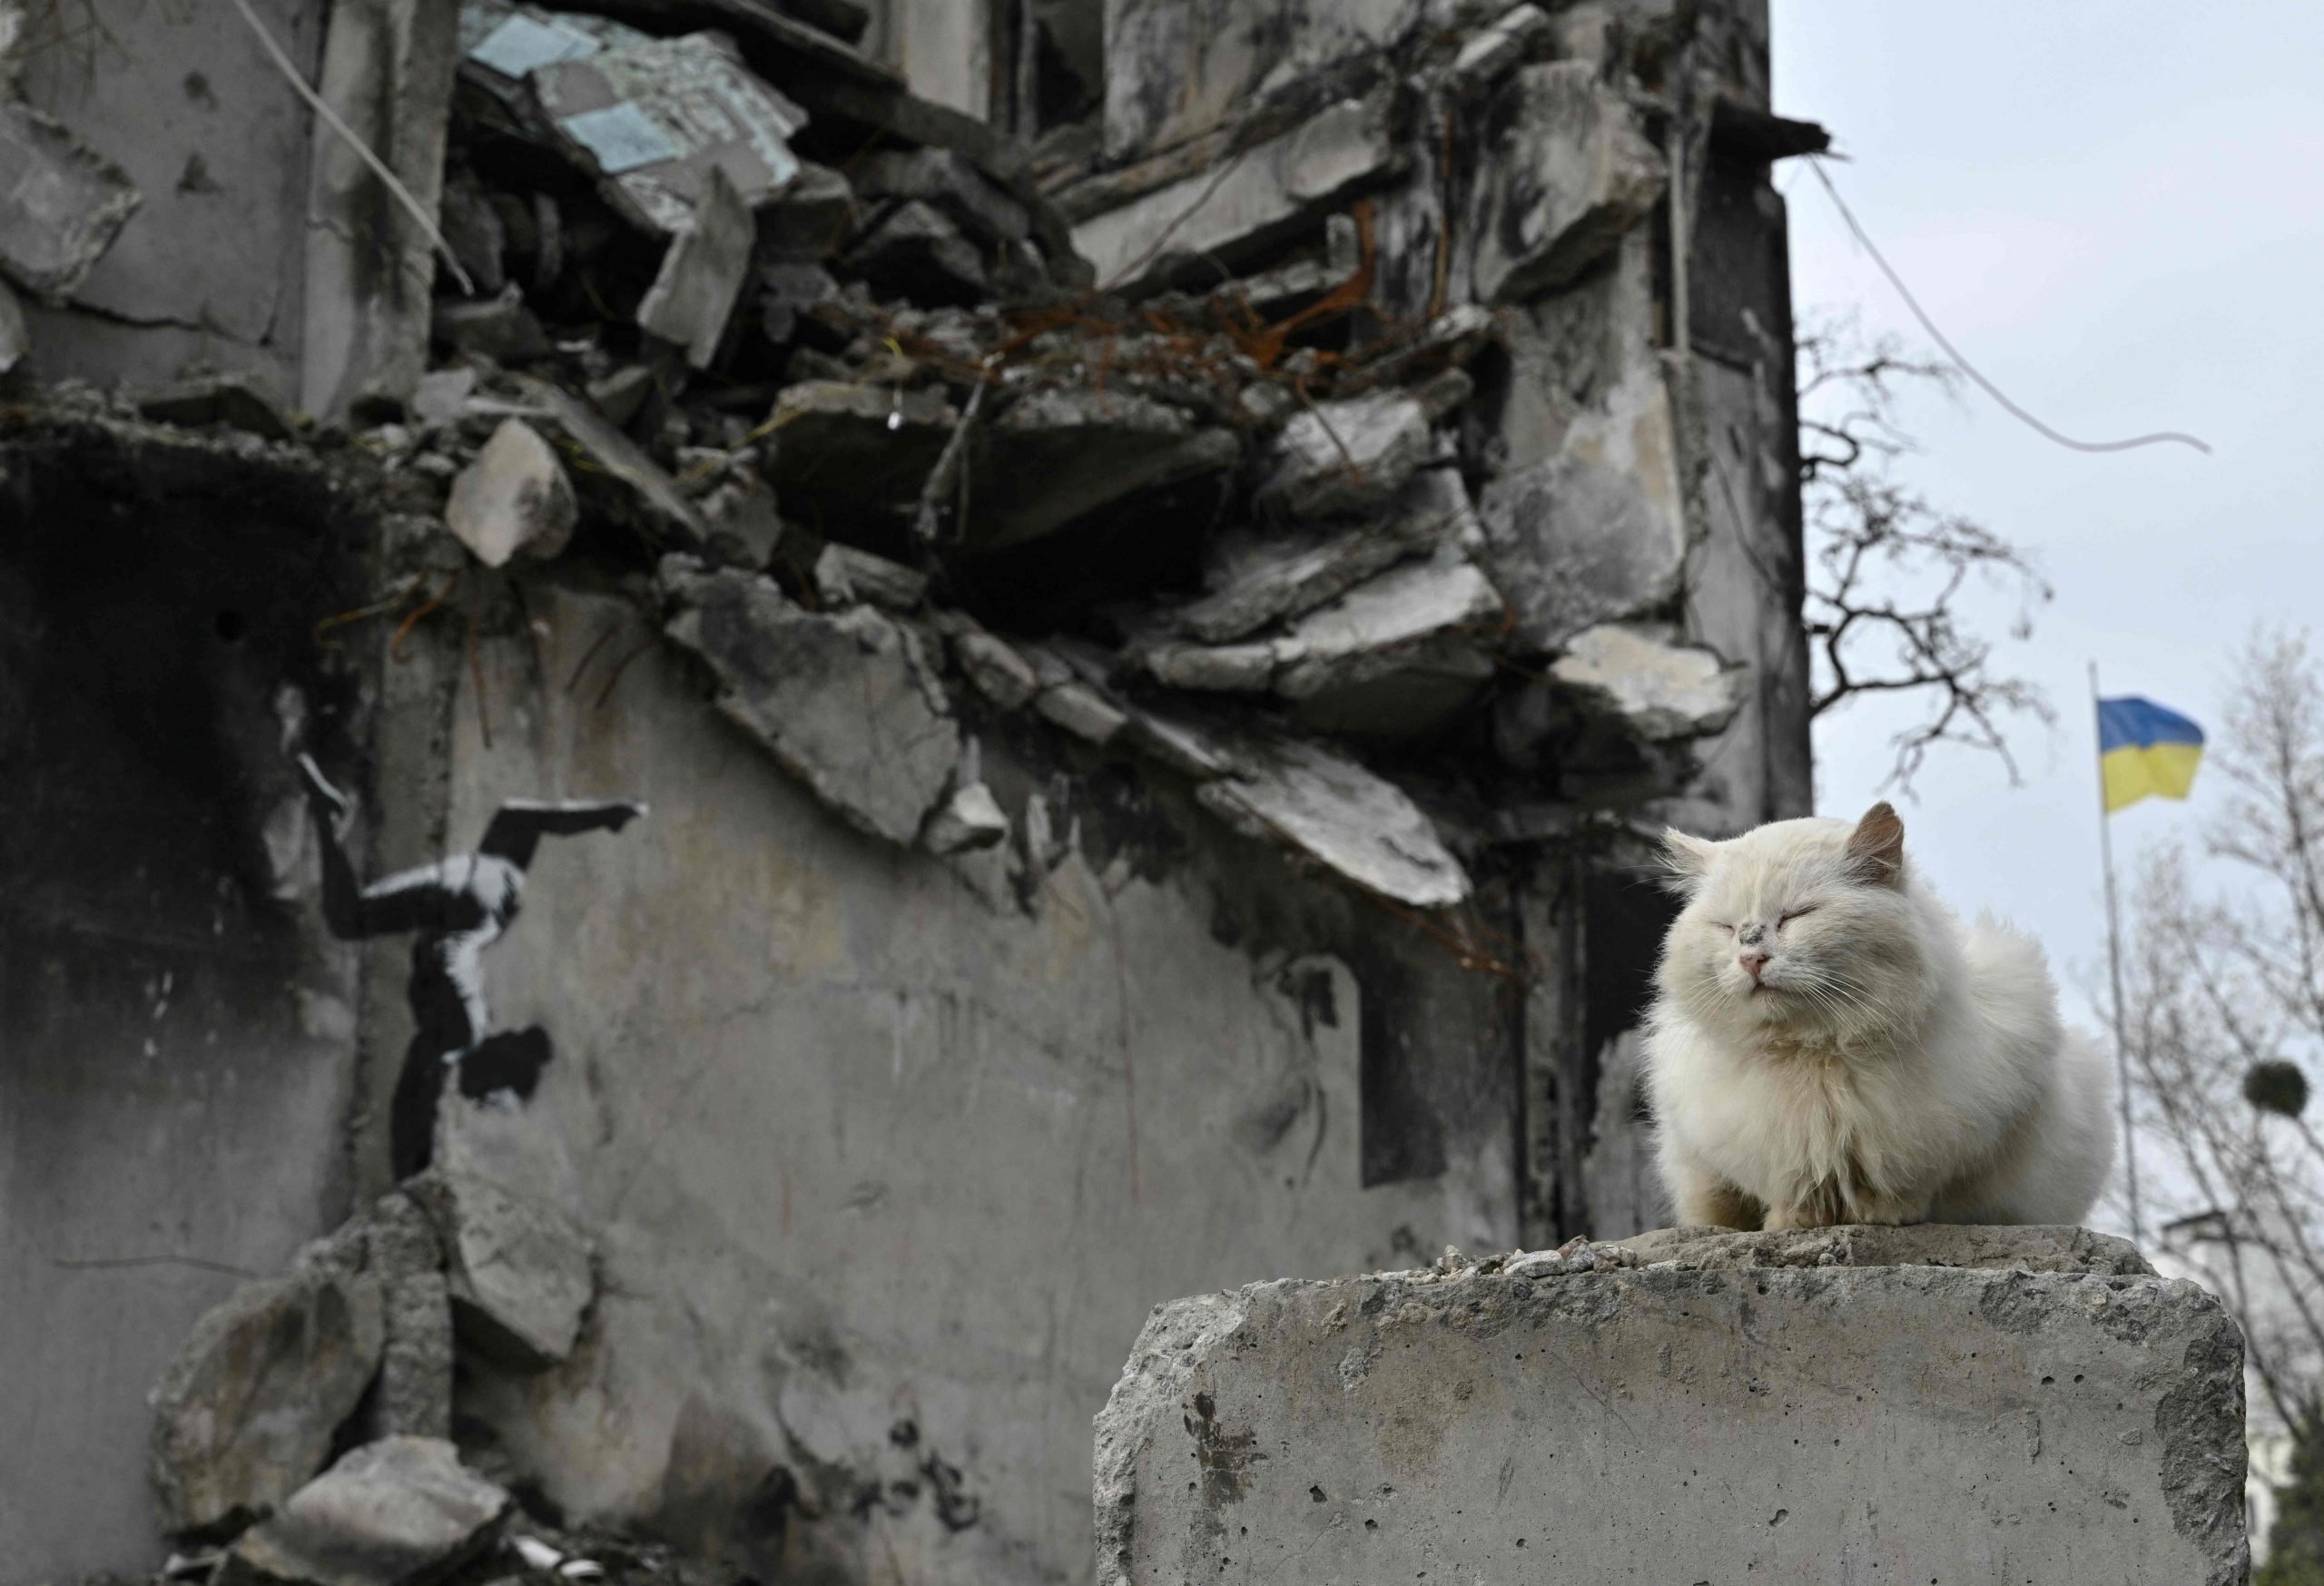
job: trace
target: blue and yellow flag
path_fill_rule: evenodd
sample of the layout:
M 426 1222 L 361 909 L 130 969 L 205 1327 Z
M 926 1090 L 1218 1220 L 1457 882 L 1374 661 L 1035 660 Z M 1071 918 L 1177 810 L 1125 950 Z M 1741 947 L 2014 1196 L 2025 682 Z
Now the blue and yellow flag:
M 2136 695 L 2099 699 L 2097 704 L 2104 807 L 2109 814 L 2151 795 L 2183 801 L 2189 794 L 2205 742 L 2201 729 L 2186 717 Z

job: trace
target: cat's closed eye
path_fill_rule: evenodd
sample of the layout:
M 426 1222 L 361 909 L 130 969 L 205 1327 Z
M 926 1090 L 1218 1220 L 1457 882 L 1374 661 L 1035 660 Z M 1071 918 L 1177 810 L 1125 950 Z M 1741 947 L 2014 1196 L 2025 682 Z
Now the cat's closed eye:
M 1732 924 L 1715 921 L 1707 922 L 1714 928 L 1725 931 L 1731 935 L 1734 933 L 1735 928 Z
M 1815 911 L 1815 907 L 1811 905 L 1787 911 L 1779 914 L 1777 921 L 1777 928 L 1794 920 Z

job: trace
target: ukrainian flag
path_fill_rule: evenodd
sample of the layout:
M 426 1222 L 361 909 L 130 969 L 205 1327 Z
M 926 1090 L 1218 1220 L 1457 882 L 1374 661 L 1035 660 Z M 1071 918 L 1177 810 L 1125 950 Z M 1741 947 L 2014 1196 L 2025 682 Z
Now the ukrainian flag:
M 2204 744 L 2203 732 L 2190 719 L 2136 695 L 2099 699 L 2097 703 L 2104 809 L 2109 814 L 2151 795 L 2183 801 L 2189 794 Z

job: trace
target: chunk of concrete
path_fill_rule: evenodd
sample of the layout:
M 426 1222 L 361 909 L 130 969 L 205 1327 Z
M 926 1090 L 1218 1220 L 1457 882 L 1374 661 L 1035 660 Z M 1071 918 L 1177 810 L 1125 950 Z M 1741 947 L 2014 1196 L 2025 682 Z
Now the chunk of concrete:
M 778 192 L 798 174 L 801 166 L 787 140 L 806 124 L 808 113 L 748 70 L 724 34 L 699 33 L 624 44 L 537 65 L 528 78 L 541 110 L 555 126 L 561 146 L 578 165 L 598 177 L 598 190 L 617 211 L 642 228 L 675 236 L 685 230 L 706 202 L 713 172 L 723 172 L 748 207 Z
M 1750 1270 L 1765 1267 L 1871 1267 L 1913 1266 L 2044 1273 L 2085 1273 L 2103 1276 L 2156 1276 L 2155 1271 L 2128 1240 L 2075 1226 L 1942 1225 L 1905 1226 L 1846 1225 L 1827 1228 L 1743 1233 L 1708 1227 L 1669 1227 L 1645 1232 L 1618 1243 L 1647 1263 L 1671 1261 L 1691 1270 Z
M 591 510 L 657 543 L 692 547 L 703 543 L 706 528 L 699 514 L 662 468 L 622 431 L 585 401 L 547 382 L 519 376 L 516 379 L 529 412 L 586 459 L 576 489 Z
M 945 794 L 961 755 L 961 741 L 935 670 L 917 633 L 863 606 L 834 615 L 808 613 L 787 600 L 771 580 L 738 571 L 701 573 L 665 564 L 663 586 L 678 608 L 667 629 L 673 637 L 703 658 L 721 683 L 720 707 L 852 825 L 902 846 L 914 842 L 929 813 Z
M 752 212 L 723 168 L 711 169 L 689 222 L 667 249 L 655 280 L 641 301 L 635 318 L 641 329 L 684 348 L 690 366 L 705 369 L 715 356 L 751 267 L 756 230 Z
M 339 1427 L 355 1409 L 379 1366 L 383 1339 L 382 1303 L 378 1281 L 361 1274 L 318 1269 L 247 1284 L 198 1322 L 155 1391 L 151 1471 L 162 1528 L 175 1537 L 228 1535 L 285 1501 L 323 1466 Z
M 1369 681 L 1400 668 L 1416 651 L 1448 641 L 1472 638 L 1502 616 L 1503 601 L 1482 572 L 1455 555 L 1407 563 L 1371 578 L 1294 625 L 1284 644 L 1291 660 L 1275 684 L 1278 692 L 1295 700 Z
M 989 245 L 1024 240 L 1031 234 L 1030 220 L 1025 206 L 981 172 L 973 163 L 955 149 L 930 147 L 910 151 L 886 150 L 871 153 L 852 167 L 858 191 L 872 198 L 929 202 Z
M 1110 742 L 1128 724 L 1128 716 L 1100 692 L 1084 682 L 1068 681 L 1046 689 L 1033 701 L 1036 712 L 1060 728 L 1092 744 L 1101 745 Z
M 773 260 L 761 263 L 758 273 L 760 321 L 767 339 L 781 345 L 793 340 L 802 315 L 839 295 L 837 281 L 822 265 L 812 261 Z
M 1168 614 L 1168 621 L 1181 632 L 1211 645 L 1247 636 L 1280 618 L 1310 611 L 1396 562 L 1473 529 L 1475 517 L 1459 474 L 1452 469 L 1428 469 L 1413 478 L 1380 520 L 1344 531 L 1315 531 L 1303 535 L 1237 533 L 1219 537 L 1206 572 L 1213 592 Z
M 901 613 L 917 608 L 926 597 L 928 576 L 886 557 L 834 541 L 827 544 L 816 561 L 813 575 L 818 592 L 828 605 L 842 606 L 862 603 Z
M 1568 284 L 1605 253 L 1659 201 L 1668 173 L 1661 155 L 1637 124 L 1636 113 L 1589 62 L 1561 61 L 1523 67 L 1497 94 L 1487 118 L 1498 133 L 1482 160 L 1468 231 L 1477 240 L 1472 278 L 1476 296 L 1486 302 L 1520 301 Z
M 1569 640 L 1565 653 L 1551 664 L 1549 674 L 1559 685 L 1581 696 L 1588 707 L 1617 715 L 1631 735 L 1649 743 L 1670 742 L 1717 734 L 1730 721 L 1751 689 L 1748 668 L 1727 662 L 1709 649 L 1675 642 L 1667 630 L 1645 625 L 1609 624 L 1589 629 Z
M 1659 370 L 1649 366 L 1633 373 L 1611 391 L 1605 407 L 1574 422 L 1558 455 L 1539 465 L 1492 480 L 1479 504 L 1490 571 L 1515 615 L 1513 636 L 1529 649 L 1553 651 L 1584 628 L 1669 607 L 1681 591 L 1689 541 L 1676 462 L 1677 445 L 1669 399 Z
M 859 211 L 853 188 L 846 177 L 835 170 L 806 162 L 793 180 L 774 196 L 756 206 L 760 256 L 771 261 L 812 263 L 835 255 L 855 227 Z
M 1247 150 L 1223 173 L 1209 167 L 1077 224 L 1072 234 L 1075 251 L 1094 265 L 1098 281 L 1109 287 L 1132 285 L 1179 254 L 1212 254 L 1236 266 L 1324 214 L 1364 184 L 1383 177 L 1394 163 L 1395 150 L 1384 102 L 1349 99 L 1328 106 L 1294 129 Z
M 1388 391 L 1316 405 L 1294 416 L 1275 442 L 1265 477 L 1254 497 L 1259 505 L 1296 518 L 1374 510 L 1388 503 L 1428 458 L 1432 433 L 1426 411 L 1416 399 L 1401 392 Z
M 454 1329 L 440 1241 L 428 1213 L 408 1196 L 398 1191 L 381 1199 L 364 1220 L 364 1270 L 380 1285 L 384 1329 L 379 1372 L 363 1424 L 370 1438 L 396 1435 L 450 1437 L 454 1355 Z
M 954 634 L 950 642 L 954 660 L 975 690 L 999 709 L 1014 711 L 1029 703 L 1042 685 L 1039 675 L 1015 648 L 996 636 L 974 628 Z
M 297 431 L 290 419 L 262 379 L 245 370 L 192 377 L 136 394 L 133 399 L 141 415 L 153 420 L 194 428 L 220 425 L 277 441 L 292 439 Z
M 914 500 L 960 418 L 940 389 L 899 390 L 854 381 L 817 379 L 795 382 L 778 392 L 768 423 L 776 432 L 775 449 L 763 470 L 789 501 L 796 497 L 843 507 L 902 509 Z
M 960 787 L 931 818 L 922 837 L 923 845 L 931 852 L 942 857 L 994 847 L 1007 840 L 1010 823 L 988 786 L 980 781 Z
M 1144 668 L 1155 680 L 1171 687 L 1205 692 L 1264 692 L 1271 687 L 1283 659 L 1283 649 L 1275 641 L 1263 640 L 1214 645 L 1164 644 L 1146 649 L 1139 657 Z
M 1339 753 L 1314 744 L 1288 740 L 1268 743 L 1251 740 L 1235 743 L 1231 772 L 1196 790 L 1201 803 L 1244 834 L 1300 850 L 1360 887 L 1387 898 L 1421 908 L 1449 907 L 1468 898 L 1470 881 L 1429 820 L 1401 789 Z
M 944 212 L 929 203 L 915 200 L 897 205 L 880 220 L 847 251 L 842 268 L 865 281 L 880 297 L 901 297 L 921 304 L 965 304 L 980 300 L 991 289 L 983 253 Z
M 1537 49 L 1552 43 L 1555 28 L 1551 17 L 1536 4 L 1519 4 L 1471 35 L 1462 44 L 1452 63 L 1452 74 L 1461 82 L 1482 84 L 1512 66 Z
M 727 478 L 704 494 L 697 503 L 710 548 L 722 559 L 740 567 L 759 568 L 765 566 L 785 532 L 773 493 L 756 478 Z
M 985 551 L 1039 537 L 1133 496 L 1231 468 L 1241 458 L 1240 442 L 1226 429 L 1200 426 L 1177 408 L 1132 393 L 1067 386 L 1035 392 L 1019 399 L 981 432 L 980 458 L 971 471 L 970 544 Z
M 476 458 L 455 478 L 446 509 L 446 524 L 486 567 L 502 566 L 519 551 L 537 557 L 555 557 L 568 543 L 578 518 L 578 506 L 571 482 L 555 452 L 535 429 L 517 418 L 505 419 Z
M 1943 1579 L 2235 1583 L 2246 1579 L 2241 1335 L 2219 1301 L 2190 1283 L 2090 1271 L 1831 1264 L 1736 1268 L 1697 1246 L 1645 1264 L 1556 1259 L 1517 1273 L 1474 1270 L 1267 1284 L 1161 1306 L 1146 1326 L 1096 1428 L 1097 1578 L 1123 1586 L 1215 1580 L 1230 1571 L 1279 1582 L 1496 1579 L 1844 1581 Z M 1900 1263 L 1947 1258 L 1955 1230 L 1886 1229 L 1881 1254 Z M 2043 1229 L 2029 1236 L 2046 1260 L 2067 1230 Z
M 409 1194 L 429 1213 L 442 1250 L 456 1334 L 461 1342 L 503 1365 L 520 1371 L 543 1370 L 569 1356 L 595 1291 L 591 1248 L 586 1236 L 557 1208 L 470 1174 L 438 1170 L 409 1183 Z
M 452 1443 L 438 1438 L 394 1436 L 357 1447 L 291 1497 L 280 1513 L 239 1539 L 220 1571 L 221 1586 L 263 1582 L 290 1586 L 424 1586 L 451 1572 L 489 1546 L 513 1502 L 506 1491 L 463 1467 Z
M 60 300 L 80 286 L 140 204 L 142 196 L 126 173 L 58 122 L 20 102 L 0 104 L 0 182 L 5 182 L 5 202 L 0 202 L 0 272 L 22 288 L 52 301 Z

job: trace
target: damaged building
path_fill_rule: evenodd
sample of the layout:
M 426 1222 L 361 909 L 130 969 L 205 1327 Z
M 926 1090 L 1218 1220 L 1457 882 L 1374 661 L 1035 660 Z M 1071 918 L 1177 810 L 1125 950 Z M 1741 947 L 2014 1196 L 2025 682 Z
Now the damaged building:
M 442 1575 L 1077 1581 L 1090 1571 L 1090 1423 L 1149 1309 L 1178 1295 L 1650 1226 L 1630 1038 L 1667 906 L 1637 865 L 1661 823 L 1726 833 L 1810 804 L 1785 212 L 1768 174 L 1824 134 L 1769 113 L 1764 0 L 62 0 L 3 4 L 0 445 L 0 1583 L 144 1572 L 386 1586 Z M 341 935 L 329 901 L 340 842 L 357 881 L 444 899 Z M 417 1085 L 425 1170 L 399 1181 L 392 1134 Z M 607 800 L 645 808 L 618 832 L 555 823 Z M 469 1023 L 443 1038 L 429 962 Z

